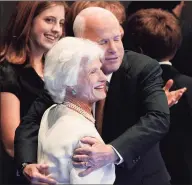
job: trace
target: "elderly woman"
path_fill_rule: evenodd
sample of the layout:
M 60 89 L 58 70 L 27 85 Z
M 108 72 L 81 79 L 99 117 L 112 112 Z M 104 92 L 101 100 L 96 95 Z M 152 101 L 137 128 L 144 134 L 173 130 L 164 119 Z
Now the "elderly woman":
M 49 164 L 50 168 L 44 173 L 54 179 L 59 183 L 66 184 L 113 184 L 115 177 L 115 171 L 114 164 L 108 165 L 92 173 L 85 177 L 79 177 L 78 174 L 81 171 L 72 166 L 72 157 L 74 149 L 83 145 L 79 140 L 85 136 L 92 136 L 102 140 L 95 127 L 94 123 L 95 121 L 92 115 L 91 111 L 93 103 L 106 97 L 105 86 L 106 88 L 106 77 L 101 70 L 101 60 L 104 54 L 101 48 L 97 44 L 90 41 L 71 37 L 67 37 L 60 40 L 48 53 L 46 57 L 44 73 L 45 86 L 56 104 L 55 104 L 46 110 L 41 121 L 38 140 L 38 163 L 44 163 Z

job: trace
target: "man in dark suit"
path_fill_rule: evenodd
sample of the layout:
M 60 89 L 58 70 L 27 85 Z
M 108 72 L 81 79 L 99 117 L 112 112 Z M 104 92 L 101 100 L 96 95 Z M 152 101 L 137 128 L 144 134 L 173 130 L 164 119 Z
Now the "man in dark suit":
M 191 131 L 192 133 L 192 96 L 191 98 L 192 90 L 192 78 L 182 74 L 177 71 L 172 65 L 170 61 L 174 56 L 181 42 L 181 32 L 179 24 L 177 19 L 171 14 L 161 10 L 149 9 L 139 11 L 134 14 L 128 19 L 127 24 L 128 28 L 126 34 L 128 39 L 135 44 L 130 45 L 129 49 L 138 51 L 138 48 L 145 54 L 149 56 L 158 60 L 160 64 L 163 71 L 162 77 L 165 82 L 169 79 L 173 79 L 175 83 L 171 89 L 173 90 L 182 87 L 187 87 L 187 92 L 183 96 L 178 104 L 170 108 L 170 118 L 171 124 L 169 133 L 166 136 L 161 142 L 160 146 L 162 155 L 165 162 L 167 168 L 171 176 L 171 184 L 192 184 L 192 151 L 191 146 L 192 136 Z
M 94 154 L 89 159 L 85 156 L 79 158 L 78 149 L 75 153 L 74 158 L 74 165 L 79 167 L 87 165 L 88 169 L 80 175 L 85 175 L 102 166 L 112 162 L 121 163 L 118 167 L 124 174 L 117 174 L 117 181 L 119 178 L 121 185 L 130 181 L 132 185 L 137 184 L 147 184 L 168 183 L 169 178 L 158 148 L 158 143 L 167 132 L 169 127 L 169 112 L 167 102 L 164 91 L 162 89 L 161 69 L 156 61 L 143 55 L 132 52 L 129 52 L 124 55 L 124 60 L 122 66 L 117 73 L 113 73 L 109 89 L 109 97 L 106 101 L 106 107 L 104 120 L 103 135 L 104 139 L 111 144 L 106 145 L 97 141 L 96 142 L 87 138 L 83 141 L 92 142 L 92 147 L 86 148 L 94 151 Z M 79 15 L 81 21 L 84 21 L 84 24 L 77 19 L 74 25 L 74 32 L 76 37 L 83 37 L 97 42 L 105 51 L 105 56 L 102 69 L 106 75 L 110 78 L 110 74 L 117 70 L 122 63 L 123 51 L 120 28 L 119 24 L 114 15 L 106 10 L 97 8 L 90 8 Z M 48 166 L 36 165 L 37 138 L 40 120 L 45 109 L 53 103 L 49 96 L 45 94 L 37 100 L 31 108 L 27 116 L 23 118 L 22 122 L 16 131 L 15 146 L 15 155 L 18 165 L 22 165 L 22 171 L 24 168 L 24 173 L 30 179 L 35 177 L 37 182 L 47 182 L 54 183 L 50 179 L 38 173 Z M 114 116 L 113 122 L 106 117 Z M 81 158 L 84 161 L 79 163 L 77 161 Z M 83 24 L 85 27 L 78 27 Z M 99 154 L 99 161 L 96 159 Z M 115 114 L 111 115 L 115 109 Z M 153 166 L 156 161 L 155 169 Z M 126 118 L 127 122 L 122 118 Z M 89 154 L 93 154 L 90 150 Z M 109 134 L 106 133 L 106 129 Z M 126 132 L 124 136 L 123 132 Z
M 93 145 L 90 147 L 76 149 L 74 157 L 74 166 L 79 167 L 89 166 L 81 175 L 86 175 L 92 171 L 112 162 L 119 163 L 116 173 L 117 175 L 116 184 L 133 184 L 131 185 L 143 184 L 150 185 L 155 184 L 168 184 L 169 180 L 169 176 L 161 156 L 158 143 L 165 135 L 168 131 L 169 127 L 169 110 L 166 98 L 162 88 L 163 82 L 161 78 L 162 72 L 158 62 L 146 56 L 132 52 L 127 52 L 124 56 L 123 62 L 119 70 L 115 73 L 113 60 L 119 56 L 120 46 L 121 40 L 118 36 L 118 31 L 114 32 L 119 25 L 108 18 L 101 12 L 94 12 L 96 16 L 91 16 L 86 8 L 77 16 L 74 25 L 74 29 L 78 25 L 82 25 L 82 22 L 86 22 L 86 26 L 84 36 L 102 44 L 107 52 L 106 58 L 112 59 L 108 63 L 103 63 L 103 69 L 105 74 L 109 75 L 114 72 L 111 78 L 109 88 L 105 105 L 102 138 L 110 145 L 105 145 L 93 138 L 85 138 L 81 141 Z M 108 146 L 113 146 L 114 150 L 119 153 L 119 159 L 115 161 L 109 150 Z M 92 23 L 94 19 L 95 24 Z

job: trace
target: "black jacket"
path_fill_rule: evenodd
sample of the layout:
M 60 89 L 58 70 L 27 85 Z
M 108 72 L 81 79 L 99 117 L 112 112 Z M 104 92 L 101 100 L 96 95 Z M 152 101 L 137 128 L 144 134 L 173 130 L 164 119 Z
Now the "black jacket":
M 175 105 L 170 108 L 170 118 L 171 124 L 169 133 L 165 137 L 160 144 L 163 157 L 167 168 L 171 176 L 173 184 L 191 184 L 192 182 L 192 152 L 191 146 L 192 138 L 192 82 L 192 78 L 182 74 L 177 71 L 173 66 L 162 64 L 161 67 L 163 71 L 162 77 L 165 82 L 169 79 L 174 79 L 174 84 L 171 90 L 175 90 L 183 87 L 187 87 L 187 90 L 179 101 L 179 103 Z
M 134 185 L 143 184 L 150 185 L 167 183 L 170 179 L 161 156 L 159 148 L 159 141 L 167 134 L 169 127 L 169 110 L 164 92 L 162 88 L 163 82 L 161 77 L 162 71 L 157 61 L 143 55 L 130 51 L 125 54 L 123 62 L 119 70 L 113 74 L 107 96 L 105 107 L 103 129 L 102 137 L 106 143 L 111 143 L 123 157 L 124 161 L 122 165 L 117 166 L 116 171 L 117 177 L 116 184 L 129 184 Z

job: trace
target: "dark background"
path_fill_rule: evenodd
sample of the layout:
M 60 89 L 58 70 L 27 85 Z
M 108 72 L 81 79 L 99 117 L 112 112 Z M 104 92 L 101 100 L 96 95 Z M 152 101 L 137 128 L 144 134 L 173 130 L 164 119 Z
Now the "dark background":
M 0 33 L 1 37 L 7 24 L 10 16 L 15 7 L 16 1 L 0 1 Z M 182 18 L 182 19 L 187 20 L 192 23 L 192 1 L 186 1 L 185 4 L 186 4 L 183 11 Z M 127 8 L 129 4 L 132 1 L 119 1 Z M 73 1 L 68 1 L 70 5 Z

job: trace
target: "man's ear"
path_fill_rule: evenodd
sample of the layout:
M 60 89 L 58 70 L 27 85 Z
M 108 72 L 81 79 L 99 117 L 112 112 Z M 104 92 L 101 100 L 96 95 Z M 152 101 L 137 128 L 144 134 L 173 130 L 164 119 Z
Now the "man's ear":
M 123 38 L 124 34 L 124 30 L 122 26 L 120 24 L 120 30 L 121 38 Z

